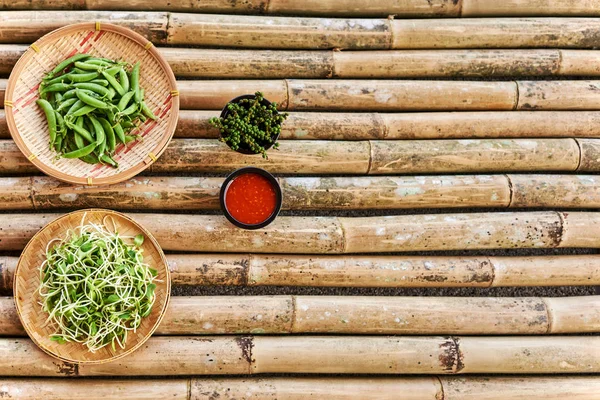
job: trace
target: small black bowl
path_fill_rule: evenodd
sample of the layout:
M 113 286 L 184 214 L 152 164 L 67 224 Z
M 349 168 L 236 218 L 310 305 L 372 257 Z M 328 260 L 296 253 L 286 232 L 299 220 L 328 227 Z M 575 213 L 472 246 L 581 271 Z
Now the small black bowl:
M 238 103 L 244 99 L 254 99 L 257 97 L 253 94 L 245 94 L 237 97 L 229 101 L 221 111 L 220 118 L 225 118 L 229 113 L 228 105 L 231 103 Z M 271 136 L 272 143 L 265 143 L 267 144 L 260 143 L 266 151 L 272 147 L 279 137 L 280 133 L 278 133 Z M 245 147 L 244 149 L 245 143 L 241 143 L 236 151 L 242 154 L 254 155 L 257 154 Z M 268 107 L 273 103 L 264 98 L 261 104 Z M 225 143 L 230 147 L 231 147 L 229 143 Z M 222 133 L 220 132 L 221 137 L 223 137 Z M 278 113 L 274 114 L 277 115 Z
M 233 172 L 226 178 L 221 187 L 219 200 L 221 209 L 228 220 L 237 227 L 250 230 L 260 229 L 268 225 L 276 218 L 280 211 L 282 206 L 282 191 L 278 181 L 272 174 L 263 169 L 255 167 L 243 167 Z M 225 202 L 225 197 L 228 186 L 235 178 L 246 173 L 255 173 L 267 178 L 275 190 L 276 198 L 276 204 L 274 212 L 264 221 L 258 224 L 245 224 L 235 219 L 228 211 Z

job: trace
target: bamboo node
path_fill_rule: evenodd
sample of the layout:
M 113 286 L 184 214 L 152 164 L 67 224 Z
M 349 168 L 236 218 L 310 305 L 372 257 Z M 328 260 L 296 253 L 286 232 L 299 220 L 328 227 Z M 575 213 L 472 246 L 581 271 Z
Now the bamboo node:
M 177 90 L 171 90 L 170 92 L 171 96 L 179 96 L 179 91 Z
M 32 50 L 33 49 L 36 53 L 40 51 L 39 47 L 34 43 L 35 44 L 31 44 L 30 46 Z
M 95 24 L 95 29 L 96 31 L 100 31 L 101 29 L 101 23 L 98 21 L 96 21 Z
M 26 158 L 30 161 L 34 160 L 34 159 L 38 157 L 36 155 L 32 153 L 33 154 L 31 154 Z
M 144 47 L 147 51 L 148 50 L 153 46 L 153 43 L 149 41 Z
M 93 179 L 92 177 L 87 177 L 87 185 L 91 186 L 92 185 Z
M 7 100 L 6 99 L 4 103 L 6 109 L 6 107 L 13 107 L 13 101 Z

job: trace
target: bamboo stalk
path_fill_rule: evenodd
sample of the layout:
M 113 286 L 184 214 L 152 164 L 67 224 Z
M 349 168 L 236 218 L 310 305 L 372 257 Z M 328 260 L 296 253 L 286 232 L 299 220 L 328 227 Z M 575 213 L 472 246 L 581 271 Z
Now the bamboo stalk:
M 281 142 L 278 150 L 269 152 L 269 159 L 265 159 L 258 155 L 240 157 L 238 153 L 232 151 L 227 145 L 216 140 L 204 140 L 181 139 L 173 140 L 164 152 L 158 162 L 150 167 L 151 172 L 195 172 L 228 173 L 238 168 L 250 165 L 265 168 L 274 173 L 286 174 L 366 174 L 369 167 L 370 153 L 370 147 L 368 142 L 330 142 L 325 146 L 322 141 L 295 141 Z M 3 168 L 0 164 L 0 174 Z
M 189 45 L 281 49 L 329 49 L 333 48 L 356 49 L 390 49 L 392 37 L 391 27 L 387 19 L 328 19 L 312 18 L 245 16 L 189 14 L 183 13 L 169 13 L 169 23 L 167 29 L 167 43 L 174 45 Z
M 479 111 L 475 112 L 399 113 L 341 113 L 319 112 L 291 112 L 282 127 L 280 139 L 319 140 L 436 139 L 518 138 L 571 138 L 599 137 L 595 128 L 600 122 L 600 113 L 595 111 L 551 111 L 491 112 Z M 181 110 L 175 136 L 181 138 L 219 138 L 219 131 L 208 122 L 210 118 L 219 116 L 219 111 L 203 111 Z M 4 111 L 0 108 L 0 138 L 11 138 L 4 117 Z
M 461 16 L 466 17 L 521 16 L 600 16 L 599 5 L 597 0 L 572 1 L 568 0 L 509 0 L 500 2 L 492 0 L 462 0 Z
M 579 147 L 574 139 L 483 139 L 481 140 L 438 140 L 416 141 L 371 141 L 371 161 L 368 174 L 386 174 L 440 172 L 444 171 L 461 172 L 470 172 L 476 170 L 481 172 L 502 171 L 573 171 L 578 168 L 580 156 Z
M 1 11 L 0 16 L 0 43 L 23 43 L 28 44 L 34 42 L 41 36 L 65 25 L 82 22 L 114 23 L 132 29 L 156 44 L 165 44 L 167 39 L 168 12 L 125 12 L 103 11 L 45 11 L 41 12 L 25 11 Z
M 267 334 L 323 333 L 404 335 L 408 334 L 425 335 L 518 335 L 566 333 L 589 333 L 600 332 L 600 296 L 563 298 L 515 297 L 509 298 L 427 297 L 302 296 L 251 296 L 181 297 L 177 296 L 172 299 L 163 321 L 155 333 L 159 335 Z M 12 297 L 0 298 L 0 336 L 24 336 L 24 331 L 19 321 Z
M 600 373 L 600 357 L 595 350 L 600 343 L 600 337 L 593 336 L 523 337 L 425 337 L 337 336 L 273 336 L 251 337 L 214 336 L 201 338 L 193 337 L 153 337 L 144 346 L 127 357 L 108 364 L 85 364 L 77 366 L 59 362 L 39 350 L 28 339 L 0 339 L 0 376 L 117 376 L 212 375 L 280 373 L 305 373 L 418 374 L 495 373 Z
M 270 225 L 258 231 L 239 230 L 222 216 L 171 214 L 132 214 L 132 217 L 151 231 L 165 250 L 208 252 L 242 252 L 300 254 L 340 254 L 448 250 L 496 249 L 509 248 L 591 248 L 600 247 L 600 214 L 593 212 L 533 212 L 401 215 L 396 216 L 351 218 L 347 217 L 279 217 Z M 21 250 L 34 233 L 50 220 L 58 218 L 58 214 L 5 214 L 0 223 L 3 239 L 0 243 L 0 250 Z
M 591 110 L 597 109 L 600 96 L 600 83 L 597 81 L 518 81 L 519 100 L 517 107 L 518 110 Z
M 283 191 L 283 209 L 299 210 L 366 209 L 486 207 L 508 207 L 511 197 L 509 182 L 504 175 L 462 175 L 454 176 L 319 178 L 278 178 Z M 0 210 L 43 210 L 71 208 L 102 207 L 135 210 L 141 208 L 162 210 L 219 210 L 219 190 L 225 178 L 161 177 L 150 177 L 134 178 L 121 183 L 107 186 L 71 186 L 49 177 L 22 177 L 18 178 L 0 178 Z M 594 176 L 542 176 L 537 181 L 550 186 L 553 179 L 560 179 L 558 189 L 572 189 L 576 196 L 590 192 L 590 200 L 576 203 L 579 208 L 596 207 L 596 189 L 600 188 L 600 184 L 596 185 Z M 523 207 L 535 205 L 538 198 L 522 202 Z M 556 199 L 555 203 L 567 207 L 571 206 L 569 202 Z M 525 175 L 520 180 L 534 179 L 538 176 Z M 537 186 L 533 188 L 526 187 L 524 191 L 539 191 Z
M 507 400 L 529 400 L 542 397 L 548 400 L 562 400 L 569 398 L 580 400 L 594 399 L 600 388 L 600 379 L 593 376 L 580 376 L 475 377 L 465 376 L 461 377 L 435 376 L 431 377 L 371 378 L 339 377 L 323 377 L 215 378 L 143 379 L 78 379 L 74 380 L 6 378 L 0 380 L 0 385 L 8 396 L 25 400 L 62 400 L 66 398 L 77 400 L 86 400 L 90 398 L 102 398 L 107 400 L 168 398 L 176 400 L 213 400 L 217 394 L 219 399 L 264 399 L 276 396 L 281 400 L 303 400 L 307 398 L 329 400 L 397 400 L 400 392 L 403 400 Z
M 518 99 L 515 82 L 477 82 L 455 81 L 407 81 L 398 80 L 390 81 L 358 80 L 286 80 L 288 87 L 288 110 L 321 110 L 338 111 L 342 110 L 361 111 L 397 111 L 401 110 L 412 111 L 429 110 L 434 111 L 457 110 L 512 110 Z
M 281 286 L 334 287 L 507 287 L 530 286 L 588 286 L 600 285 L 600 256 L 592 255 L 520 257 L 452 257 L 430 256 L 325 256 L 238 254 L 204 254 L 167 254 L 173 285 L 226 286 Z M 12 294 L 13 276 L 18 257 L 1 257 L 0 262 L 0 292 Z
M 567 207 L 578 208 L 582 207 L 596 208 L 600 207 L 600 190 L 598 177 L 591 175 L 521 175 L 511 174 L 507 176 L 512 189 L 511 196 L 510 207 L 529 207 L 533 205 L 537 207 Z M 588 160 L 584 153 L 582 160 Z M 590 169 L 590 167 L 584 166 L 582 168 Z
M 600 20 L 593 18 L 500 18 L 494 19 L 476 18 L 446 19 L 437 20 L 434 26 L 427 20 L 392 20 L 393 41 L 391 49 L 476 48 L 597 48 L 599 43 L 595 33 L 600 29 Z
M 595 172 L 600 171 L 600 146 L 596 143 L 587 139 L 583 138 L 581 139 L 576 139 L 578 146 L 579 144 L 581 157 L 580 158 L 580 164 L 578 170 L 581 171 L 586 171 Z
M 434 77 L 492 77 L 549 76 L 561 74 L 561 59 L 559 50 L 418 50 L 388 51 L 371 51 L 366 59 L 364 52 L 354 51 L 333 52 L 333 76 L 339 78 L 411 78 Z

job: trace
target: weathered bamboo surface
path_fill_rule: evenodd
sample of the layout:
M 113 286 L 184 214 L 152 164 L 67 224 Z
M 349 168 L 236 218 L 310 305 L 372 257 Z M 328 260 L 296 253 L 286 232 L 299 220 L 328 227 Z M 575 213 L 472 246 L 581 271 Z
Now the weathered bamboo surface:
M 403 400 L 530 400 L 537 397 L 549 400 L 563 400 L 567 398 L 577 400 L 596 400 L 600 387 L 600 378 L 589 376 L 552 377 L 548 376 L 508 377 L 435 376 L 431 377 L 371 378 L 339 377 L 303 378 L 276 377 L 262 378 L 200 378 L 154 379 L 77 379 L 63 380 L 39 378 L 8 378 L 0 379 L 0 385 L 8 397 L 24 400 L 62 400 L 66 398 L 77 400 L 100 398 L 108 400 L 134 399 L 213 400 L 217 394 L 219 399 L 228 400 L 242 399 L 255 400 L 274 398 L 281 400 L 303 400 L 307 398 L 322 400 L 397 400 L 400 392 Z
M 295 111 L 381 111 L 389 112 L 400 111 L 485 111 L 540 110 L 553 111 L 600 110 L 600 81 L 548 81 L 486 82 L 414 80 L 320 80 L 275 80 L 188 80 L 178 81 L 182 109 L 207 110 L 221 110 L 229 100 L 243 93 L 253 93 L 259 90 L 263 92 L 266 98 L 279 104 L 280 109 Z M 0 100 L 4 100 L 5 80 L 0 80 Z
M 517 257 L 494 257 L 390 256 L 341 256 L 254 254 L 204 254 L 167 254 L 173 284 L 179 286 L 281 286 L 334 287 L 512 287 L 535 286 L 589 286 L 600 285 L 600 256 L 594 255 Z M 0 257 L 0 292 L 8 294 L 12 293 L 14 273 L 18 257 Z
M 26 339 L 0 339 L 0 376 L 94 376 L 234 375 L 275 373 L 300 373 L 417 374 L 500 373 L 504 374 L 593 373 L 600 372 L 600 336 L 571 336 L 455 337 L 405 336 L 228 336 L 184 337 L 155 337 L 150 339 L 145 346 L 125 358 L 106 364 L 77 366 L 59 362 L 37 349 L 31 341 Z
M 336 254 L 448 250 L 500 249 L 513 248 L 600 248 L 600 214 L 595 212 L 563 212 L 543 211 L 539 212 L 517 212 L 407 215 L 378 217 L 293 217 L 281 216 L 270 225 L 259 231 L 239 230 L 222 216 L 209 215 L 161 214 L 131 214 L 134 218 L 151 231 L 165 250 L 208 252 L 239 252 L 301 254 Z M 3 239 L 0 243 L 0 250 L 21 250 L 32 236 L 46 223 L 58 217 L 58 214 L 5 214 L 0 223 Z
M 474 112 L 398 113 L 339 113 L 317 112 L 291 112 L 282 127 L 280 139 L 320 140 L 445 139 L 523 138 L 535 138 L 600 137 L 600 112 L 594 111 L 522 111 L 518 113 L 507 111 L 499 111 L 491 112 L 479 111 Z M 197 111 L 193 110 L 181 110 L 175 136 L 181 138 L 219 138 L 219 131 L 209 124 L 209 118 L 219 116 L 218 110 Z M 11 138 L 5 119 L 4 110 L 0 109 L 0 138 Z
M 404 335 L 408 334 L 427 335 L 455 334 L 460 335 L 513 335 L 579 333 L 600 333 L 600 296 L 561 298 L 515 297 L 496 298 L 478 297 L 372 297 L 350 296 L 247 296 L 189 297 L 176 296 L 171 300 L 167 312 L 155 334 L 162 335 L 266 334 L 327 333 Z M 11 297 L 1 297 L 0 302 L 0 336 L 25 336 Z
M 4 0 L 0 2 L 0 7 L 7 10 L 44 9 L 57 9 L 76 10 L 80 9 L 97 10 L 121 10 L 144 11 L 148 10 L 186 12 L 248 14 L 274 14 L 330 16 L 384 17 L 394 15 L 398 18 L 416 17 L 423 18 L 456 17 L 555 16 L 600 16 L 598 0 L 573 1 L 569 0 L 511 0 L 500 2 L 493 0 L 432 0 L 425 2 L 417 0 L 392 1 L 388 0 L 372 0 L 364 4 L 358 4 L 351 0 L 309 0 L 301 2 L 290 0 L 251 0 L 243 2 L 233 2 L 226 0 L 216 0 L 197 2 L 174 2 L 162 3 L 150 0 L 134 0 L 124 3 L 119 0 L 67 0 L 59 2 L 48 0 Z
M 245 79 L 304 78 L 366 78 L 501 77 L 554 76 L 600 76 L 600 52 L 593 50 L 567 50 L 551 49 L 529 50 L 494 50 L 484 49 L 462 50 L 402 50 L 370 51 L 367 60 L 363 51 L 303 50 L 289 51 L 226 49 L 164 48 L 159 48 L 177 77 L 196 78 L 241 78 Z M 8 75 L 21 54 L 27 50 L 28 46 L 4 44 L 0 46 L 0 74 Z
M 600 179 L 594 175 L 577 175 L 506 174 L 502 175 L 454 175 L 346 177 L 295 177 L 277 178 L 283 190 L 283 210 L 385 209 L 444 208 L 473 208 L 478 207 L 501 208 L 534 208 L 538 207 L 573 208 L 600 208 Z M 138 177 L 118 184 L 106 186 L 69 185 L 50 177 L 40 176 L 0 178 L 0 210 L 45 210 L 75 208 L 99 208 L 104 207 L 127 210 L 149 209 L 156 210 L 219 210 L 219 191 L 224 179 L 219 177 Z
M 600 19 L 594 18 L 503 18 L 492 19 L 478 18 L 463 19 L 441 19 L 432 24 L 430 20 L 425 19 L 403 20 L 399 19 L 391 21 L 393 38 L 391 49 L 424 49 L 447 48 L 593 48 L 599 47 L 600 41 L 596 34 L 600 26 Z

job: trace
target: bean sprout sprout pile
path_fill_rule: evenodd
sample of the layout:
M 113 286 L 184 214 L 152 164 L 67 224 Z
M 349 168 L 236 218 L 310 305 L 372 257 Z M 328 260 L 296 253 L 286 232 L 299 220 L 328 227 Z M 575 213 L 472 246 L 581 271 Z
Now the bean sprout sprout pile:
M 110 344 L 114 352 L 117 344 L 120 348 L 125 348 L 128 332 L 135 331 L 140 326 L 142 319 L 150 314 L 155 300 L 155 284 L 157 272 L 144 263 L 141 246 L 144 240 L 144 235 L 130 236 L 120 236 L 114 222 L 110 216 L 105 217 L 102 224 L 85 223 L 85 213 L 77 230 L 69 230 L 63 238 L 56 238 L 49 242 L 46 251 L 46 260 L 41 264 L 39 293 L 42 299 L 41 305 L 43 310 L 49 314 L 45 324 L 51 323 L 56 329 L 50 339 L 60 343 L 73 342 L 83 343 L 92 353 Z M 107 221 L 112 222 L 113 231 L 107 230 Z

